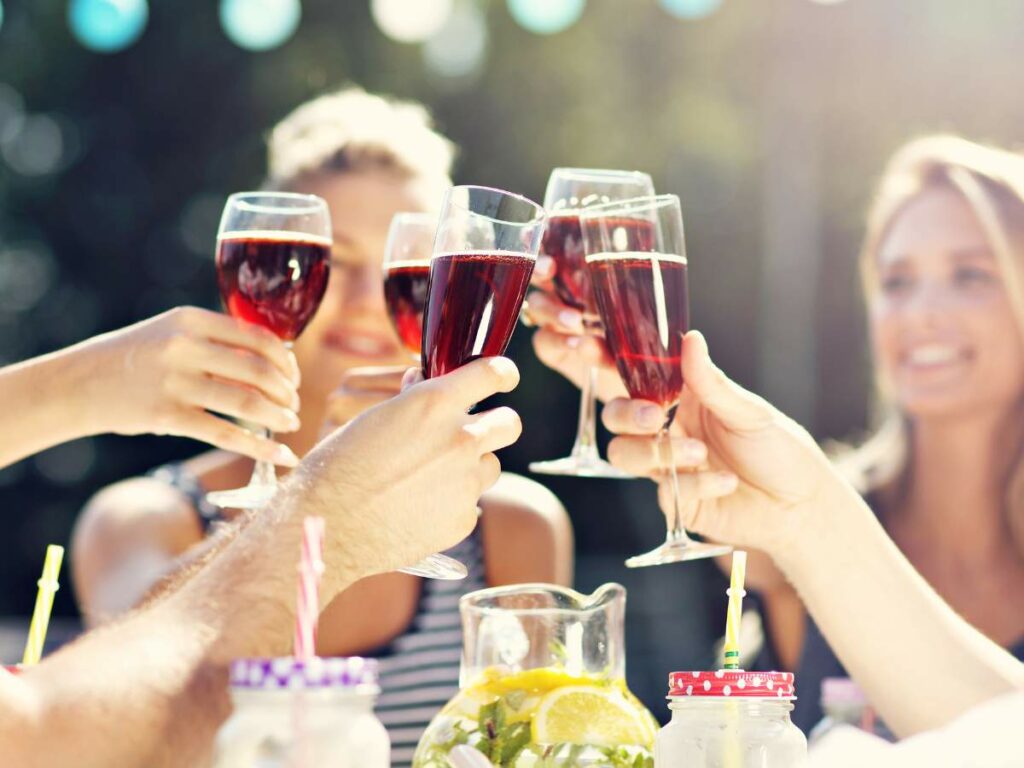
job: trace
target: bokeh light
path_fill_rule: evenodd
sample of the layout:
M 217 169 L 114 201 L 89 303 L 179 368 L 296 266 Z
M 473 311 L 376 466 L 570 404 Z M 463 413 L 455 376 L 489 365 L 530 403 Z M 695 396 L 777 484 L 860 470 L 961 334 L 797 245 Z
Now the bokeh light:
M 444 27 L 424 44 L 422 53 L 424 62 L 430 71 L 442 77 L 467 79 L 480 72 L 486 57 L 488 42 L 488 32 L 486 22 L 481 11 L 473 4 L 463 4 L 453 12 Z
M 57 485 L 72 485 L 83 480 L 90 474 L 96 463 L 96 448 L 93 439 L 83 439 L 57 446 L 36 455 L 33 462 L 37 471 L 48 481 Z
M 125 49 L 136 41 L 142 34 L 148 21 L 148 5 L 146 0 L 71 0 L 68 12 L 68 23 L 75 38 L 85 47 L 96 52 L 111 53 Z
M 426 41 L 441 30 L 451 15 L 453 7 L 453 0 L 371 0 L 371 10 L 374 20 L 383 33 L 397 41 L 407 43 L 414 43 Z
M 28 116 L 19 121 L 17 131 L 4 131 L 2 144 L 0 150 L 7 165 L 15 171 L 25 176 L 44 176 L 55 172 L 61 167 L 64 156 L 64 140 L 59 123 L 52 117 L 42 114 Z
M 241 48 L 253 51 L 266 51 L 282 45 L 295 33 L 301 18 L 301 7 L 300 0 L 221 0 L 220 9 L 220 19 L 223 29 L 230 40 Z
M 49 248 L 41 242 L 28 241 L 10 245 L 0 250 L 0 300 L 5 312 L 21 313 L 33 309 L 52 288 L 56 275 L 56 266 Z
M 659 0 L 661 7 L 670 14 L 678 18 L 690 20 L 703 18 L 709 16 L 719 9 L 723 0 Z
M 554 34 L 562 31 L 573 25 L 581 17 L 587 0 L 507 0 L 509 12 L 518 24 L 530 31 L 539 34 Z

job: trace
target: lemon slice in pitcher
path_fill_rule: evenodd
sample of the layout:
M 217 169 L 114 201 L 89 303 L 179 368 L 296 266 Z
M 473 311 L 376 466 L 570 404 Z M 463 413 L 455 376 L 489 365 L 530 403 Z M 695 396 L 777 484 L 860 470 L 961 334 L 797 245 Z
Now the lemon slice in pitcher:
M 589 686 L 558 688 L 544 696 L 535 714 L 532 730 L 534 742 L 541 744 L 576 744 L 609 747 L 624 745 L 651 745 L 655 735 L 652 727 L 637 709 L 617 691 Z

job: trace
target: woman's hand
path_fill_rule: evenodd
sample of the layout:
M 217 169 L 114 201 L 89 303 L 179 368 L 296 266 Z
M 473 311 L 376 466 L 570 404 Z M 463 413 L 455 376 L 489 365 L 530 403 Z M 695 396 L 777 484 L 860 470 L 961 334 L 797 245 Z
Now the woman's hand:
M 532 291 L 528 298 L 524 311 L 525 323 L 539 326 L 533 337 L 533 347 L 540 361 L 572 382 L 576 387 L 581 387 L 590 368 L 595 367 L 598 371 L 595 394 L 599 400 L 606 402 L 612 399 L 626 396 L 625 388 L 603 341 L 598 335 L 585 333 L 582 312 L 564 304 L 549 290 Z M 549 280 L 547 273 L 551 260 L 539 258 L 535 272 L 535 285 L 547 289 Z
M 694 473 L 680 473 L 685 527 L 720 541 L 762 549 L 774 555 L 791 545 L 806 516 L 821 508 L 841 482 L 823 453 L 804 429 L 759 397 L 738 386 L 711 362 L 703 335 L 694 331 L 685 336 L 682 366 L 686 385 L 674 422 L 674 451 L 677 465 L 685 469 L 700 468 Z M 608 447 L 609 461 L 629 473 L 658 478 L 660 503 L 667 516 L 671 513 L 671 492 L 661 469 L 656 435 L 665 417 L 663 408 L 651 402 L 621 399 L 608 403 L 602 416 L 606 426 L 618 435 Z M 706 450 L 706 461 L 697 462 Z
M 395 397 L 401 390 L 403 379 L 408 369 L 405 365 L 393 367 L 367 367 L 352 369 L 344 374 L 340 385 L 330 396 L 327 403 L 325 422 L 322 434 L 326 434 L 347 423 L 369 408 Z
M 457 544 L 471 532 L 477 521 L 476 506 L 481 494 L 497 480 L 502 467 L 494 452 L 516 441 L 522 430 L 517 413 L 506 407 L 468 415 L 473 406 L 497 392 L 510 392 L 519 382 L 519 372 L 509 359 L 486 358 L 472 362 L 444 376 L 415 384 L 418 374 L 411 369 L 406 376 L 404 392 L 370 408 L 331 435 L 310 452 L 288 480 L 304 493 L 303 507 L 328 516 L 327 530 L 340 551 L 335 552 L 360 576 L 411 565 L 423 557 Z
M 196 439 L 229 451 L 291 467 L 299 461 L 286 446 L 252 433 L 225 419 L 214 416 L 210 411 L 264 426 L 276 432 L 291 432 L 299 428 L 298 366 L 294 356 L 271 331 L 219 313 L 192 307 L 180 307 L 123 329 L 95 338 L 69 350 L 87 369 L 83 403 L 95 432 L 112 432 L 129 435 L 145 433 L 174 435 Z

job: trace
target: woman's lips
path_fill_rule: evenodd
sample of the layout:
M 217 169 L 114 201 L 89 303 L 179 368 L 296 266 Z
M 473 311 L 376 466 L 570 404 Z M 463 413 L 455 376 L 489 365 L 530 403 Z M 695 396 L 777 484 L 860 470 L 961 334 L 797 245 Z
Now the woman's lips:
M 369 359 L 386 359 L 395 357 L 399 352 L 399 347 L 394 341 L 380 335 L 351 331 L 330 332 L 324 338 L 324 345 L 344 354 Z
M 902 352 L 900 358 L 901 367 L 912 373 L 925 373 L 949 371 L 966 364 L 971 360 L 972 354 L 970 350 L 962 345 L 943 342 L 927 342 L 906 347 Z

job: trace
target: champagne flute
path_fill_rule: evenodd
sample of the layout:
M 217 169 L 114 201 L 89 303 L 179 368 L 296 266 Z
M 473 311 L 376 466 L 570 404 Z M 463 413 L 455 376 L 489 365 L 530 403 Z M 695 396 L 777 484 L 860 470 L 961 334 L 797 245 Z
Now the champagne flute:
M 645 567 L 716 556 L 731 551 L 730 546 L 693 541 L 687 534 L 682 523 L 680 491 L 669 430 L 680 401 L 684 383 L 681 365 L 684 334 L 689 330 L 687 264 L 680 201 L 673 194 L 605 204 L 582 211 L 580 219 L 587 265 L 604 328 L 607 345 L 630 397 L 655 402 L 667 410 L 668 418 L 659 433 L 660 459 L 671 485 L 673 508 L 665 542 L 653 551 L 627 559 L 627 567 Z
M 421 360 L 423 315 L 426 303 L 430 264 L 437 225 L 437 215 L 422 213 L 398 213 L 391 219 L 383 264 L 385 301 L 390 319 L 400 339 L 418 365 Z M 400 570 L 405 573 L 426 578 L 453 580 L 465 578 L 468 571 L 462 563 L 444 554 L 434 553 L 415 565 Z
M 423 376 L 428 379 L 443 375 L 475 359 L 503 355 L 516 325 L 538 252 L 546 218 L 543 208 L 526 198 L 496 189 L 476 186 L 456 186 L 446 192 L 434 242 L 423 325 L 422 354 Z
M 593 169 L 557 168 L 552 171 L 547 187 L 544 204 L 549 214 L 548 224 L 541 246 L 541 253 L 551 258 L 555 267 L 553 287 L 560 301 L 583 313 L 584 325 L 588 332 L 601 335 L 601 323 L 586 265 L 580 229 L 580 212 L 591 206 L 621 200 L 654 195 L 653 183 L 649 175 L 641 172 Z M 598 450 L 596 434 L 596 367 L 590 367 L 583 381 L 576 438 L 569 457 L 531 463 L 528 468 L 534 473 L 583 477 L 626 478 L 632 477 L 601 458 Z
M 325 200 L 313 195 L 279 192 L 243 192 L 229 196 L 221 218 L 217 241 L 216 262 L 219 287 L 225 310 L 234 317 L 260 325 L 274 332 L 289 348 L 316 313 L 327 287 L 332 236 L 328 210 Z M 248 485 L 243 488 L 209 493 L 206 498 L 218 507 L 252 509 L 263 507 L 277 491 L 276 470 L 270 462 L 257 461 Z M 270 431 L 263 428 L 263 433 L 269 437 Z

